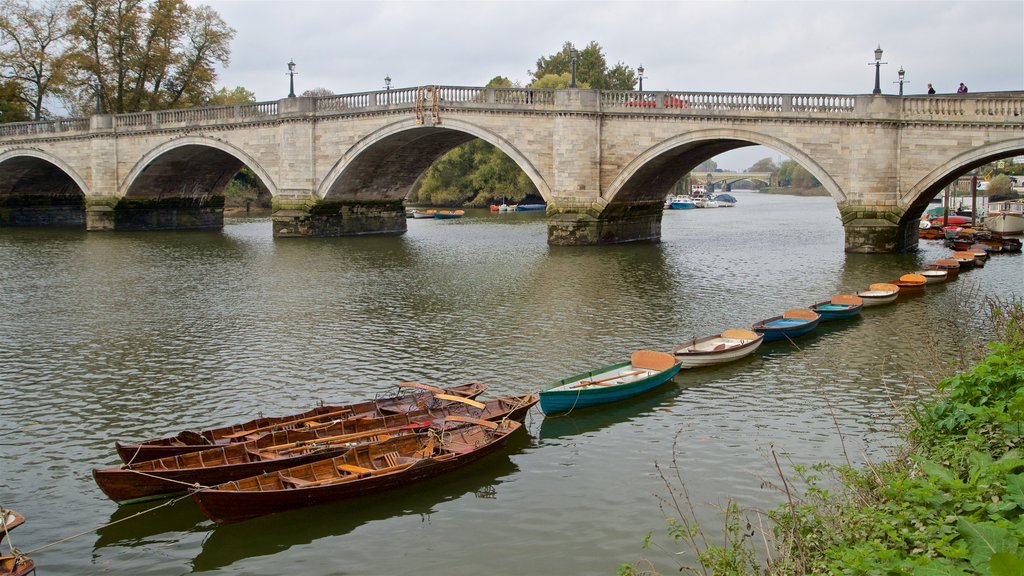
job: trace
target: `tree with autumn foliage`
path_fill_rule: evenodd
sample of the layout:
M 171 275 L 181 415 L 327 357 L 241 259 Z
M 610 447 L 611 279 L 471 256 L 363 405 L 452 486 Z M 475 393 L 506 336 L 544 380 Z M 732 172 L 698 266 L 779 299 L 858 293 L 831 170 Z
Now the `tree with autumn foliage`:
M 26 0 L 4 0 L 0 5 L 0 78 L 4 80 L 5 108 L 4 118 L 13 117 L 22 120 L 31 119 L 40 120 L 50 116 L 45 103 L 49 98 L 58 94 L 66 87 L 72 62 L 68 49 L 71 34 L 67 24 L 66 15 L 70 6 L 66 0 L 50 0 L 39 3 Z M 6 112 L 18 108 L 17 101 L 27 108 L 29 118 L 19 113 L 10 114 Z

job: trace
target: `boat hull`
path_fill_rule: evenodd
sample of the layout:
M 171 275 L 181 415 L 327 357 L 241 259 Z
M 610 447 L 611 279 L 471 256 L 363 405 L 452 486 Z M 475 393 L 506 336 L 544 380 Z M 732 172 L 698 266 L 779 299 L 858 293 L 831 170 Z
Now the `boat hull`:
M 282 429 L 299 420 L 327 417 L 333 419 L 341 419 L 339 412 L 345 411 L 349 417 L 387 413 L 393 414 L 420 410 L 420 403 L 434 402 L 433 393 L 429 391 L 418 391 L 413 393 L 352 404 L 329 406 L 319 406 L 305 412 L 284 416 L 260 418 L 243 423 L 196 432 L 185 431 L 174 436 L 135 443 L 114 442 L 117 452 L 123 462 L 139 462 L 204 450 L 232 442 L 226 436 L 269 427 L 273 430 L 275 425 L 280 424 Z M 474 398 L 487 389 L 485 384 L 474 382 L 445 389 L 444 393 Z M 244 441 L 244 437 L 235 441 Z
M 816 328 L 820 321 L 820 316 L 814 319 L 794 318 L 785 318 L 778 316 L 758 322 L 751 327 L 754 331 L 764 335 L 764 340 L 766 343 L 788 339 L 793 339 L 808 334 Z
M 618 371 L 625 373 L 627 368 L 631 368 L 631 362 L 625 362 L 571 377 L 561 381 L 554 388 L 540 392 L 540 406 L 543 413 L 547 415 L 564 413 L 579 409 L 603 405 L 628 399 L 659 387 L 673 378 L 681 370 L 681 365 L 677 362 L 670 368 L 647 377 L 617 385 L 597 388 L 566 388 L 586 379 L 597 380 L 607 378 Z
M 899 295 L 899 292 L 865 291 L 861 292 L 856 293 L 863 301 L 863 307 L 873 307 L 891 303 L 895 301 Z
M 719 334 L 683 342 L 673 350 L 673 354 L 684 369 L 711 366 L 735 361 L 748 356 L 758 349 L 764 340 L 763 336 L 752 339 L 744 339 L 726 338 Z
M 827 322 L 851 318 L 859 315 L 863 307 L 863 304 L 835 304 L 829 301 L 824 301 L 813 305 L 809 308 L 820 316 L 820 322 Z
M 508 421 L 501 424 L 489 441 L 483 444 L 449 451 L 443 456 L 424 457 L 407 468 L 388 473 L 360 475 L 310 486 L 262 491 L 231 489 L 224 485 L 196 492 L 192 496 L 202 512 L 217 523 L 238 522 L 249 518 L 316 505 L 352 499 L 395 489 L 449 473 L 496 452 L 506 445 L 510 436 L 523 427 L 520 423 Z M 335 468 L 346 463 L 344 456 L 309 465 Z M 301 471 L 294 467 L 273 473 L 290 477 L 298 476 Z M 264 476 L 249 478 L 238 483 L 259 484 Z
M 984 219 L 984 225 L 989 231 L 1005 235 L 1019 235 L 1024 233 L 1024 216 L 1017 214 L 1009 214 L 1001 213 L 999 214 L 991 214 Z

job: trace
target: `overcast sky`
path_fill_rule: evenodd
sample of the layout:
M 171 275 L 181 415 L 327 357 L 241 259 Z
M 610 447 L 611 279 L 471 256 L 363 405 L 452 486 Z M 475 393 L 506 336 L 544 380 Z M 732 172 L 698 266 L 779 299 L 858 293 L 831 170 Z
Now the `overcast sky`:
M 775 0 L 654 2 L 418 1 L 189 0 L 213 7 L 237 33 L 232 43 L 231 64 L 220 72 L 220 84 L 230 88 L 241 86 L 254 92 L 259 102 L 288 96 L 287 61 L 296 62 L 296 93 L 321 86 L 339 94 L 383 89 L 385 76 L 391 76 L 393 88 L 427 85 L 481 86 L 497 75 L 526 84 L 538 58 L 557 52 L 566 40 L 581 48 L 594 40 L 602 47 L 609 64 L 644 65 L 644 90 L 766 93 L 867 94 L 874 88 L 874 48 L 882 47 L 881 88 L 884 93 L 897 94 L 897 69 L 906 69 L 905 94 L 922 94 L 930 81 L 940 93 L 954 92 L 961 81 L 973 92 L 1024 90 L 1024 1 L 836 1 L 792 2 Z M 760 147 L 731 152 L 716 159 L 721 168 L 745 170 L 757 159 L 778 154 Z

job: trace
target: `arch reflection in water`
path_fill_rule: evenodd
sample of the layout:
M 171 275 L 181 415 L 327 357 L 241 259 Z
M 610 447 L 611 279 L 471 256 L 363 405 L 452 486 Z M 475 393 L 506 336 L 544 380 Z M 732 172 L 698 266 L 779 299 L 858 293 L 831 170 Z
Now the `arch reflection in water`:
M 324 505 L 256 518 L 236 524 L 212 525 L 201 550 L 191 564 L 195 572 L 219 570 L 252 558 L 275 555 L 292 548 L 316 542 L 319 547 L 331 548 L 331 544 L 321 540 L 347 535 L 370 523 L 416 515 L 424 522 L 429 522 L 432 515 L 439 512 L 441 505 L 468 497 L 480 499 L 499 498 L 499 486 L 520 470 L 511 457 L 523 452 L 533 442 L 528 434 L 516 434 L 511 437 L 505 450 L 450 474 L 422 482 L 409 487 L 356 500 Z M 339 557 L 334 563 L 335 571 L 345 560 Z M 286 555 L 281 555 L 280 562 L 289 562 Z

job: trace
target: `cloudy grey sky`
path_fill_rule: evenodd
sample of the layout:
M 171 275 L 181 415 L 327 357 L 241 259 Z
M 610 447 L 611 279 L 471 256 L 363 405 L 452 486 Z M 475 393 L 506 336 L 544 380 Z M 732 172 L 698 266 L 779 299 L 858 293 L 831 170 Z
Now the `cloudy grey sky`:
M 1024 90 L 1024 1 L 828 1 L 799 2 L 772 0 L 722 1 L 478 1 L 190 0 L 194 4 L 210 4 L 236 32 L 230 65 L 219 74 L 223 87 L 245 86 L 261 101 L 283 98 L 288 94 L 287 61 L 296 61 L 296 93 L 321 86 L 338 94 L 383 89 L 385 76 L 391 76 L 393 88 L 431 84 L 480 87 L 496 75 L 526 84 L 538 58 L 558 51 L 566 40 L 581 48 L 593 40 L 601 45 L 609 64 L 644 65 L 644 89 L 722 92 L 845 94 L 869 94 L 874 86 L 873 50 L 882 47 L 881 87 L 884 93 L 897 93 L 897 69 L 906 70 L 905 93 L 922 94 L 930 81 L 939 92 L 954 92 L 961 81 L 973 92 Z M 759 148 L 736 151 L 717 159 L 721 168 L 742 169 L 773 152 Z

